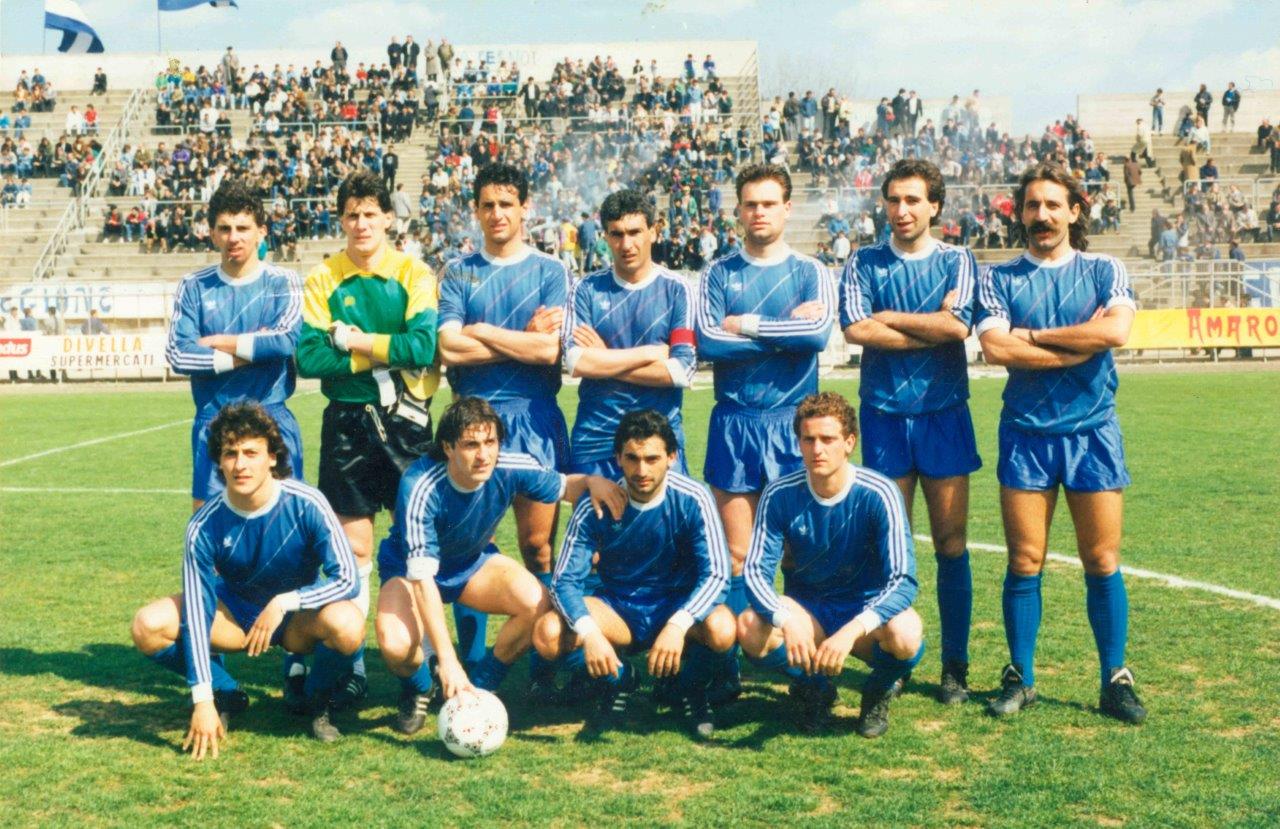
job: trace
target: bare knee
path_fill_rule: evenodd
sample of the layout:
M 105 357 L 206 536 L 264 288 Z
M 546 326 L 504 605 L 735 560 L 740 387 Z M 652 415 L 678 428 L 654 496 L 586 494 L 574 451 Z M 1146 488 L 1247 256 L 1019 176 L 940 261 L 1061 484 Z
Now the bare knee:
M 958 524 L 939 527 L 933 538 L 935 549 L 938 553 L 948 558 L 956 558 L 964 553 L 967 546 L 967 538 L 966 527 L 962 522 Z
M 406 663 L 417 646 L 413 636 L 402 620 L 398 616 L 388 613 L 378 613 L 375 623 L 375 628 L 378 645 L 384 660 L 390 665 L 397 665 Z
M 522 574 L 523 578 L 519 579 L 513 587 L 513 592 L 517 607 L 515 608 L 518 612 L 510 614 L 514 616 L 535 617 L 543 615 L 551 608 L 549 596 L 545 588 L 535 579 L 526 574 Z
M 163 601 L 147 604 L 136 612 L 131 625 L 131 636 L 135 645 L 140 651 L 149 656 L 172 644 L 175 640 L 167 635 L 171 620 Z
M 1089 575 L 1099 577 L 1109 576 L 1118 570 L 1120 561 L 1119 549 L 1108 548 L 1086 551 L 1081 549 L 1080 556 L 1084 570 Z
M 1039 574 L 1043 568 L 1045 551 L 1038 546 L 1026 545 L 1015 545 L 1010 547 L 1008 554 L 1008 565 L 1010 570 L 1018 576 L 1033 576 Z
M 535 623 L 532 634 L 532 645 L 542 657 L 548 659 L 559 658 L 561 649 L 560 645 L 564 627 L 559 613 L 554 611 L 543 612 Z
M 737 639 L 743 651 L 748 657 L 757 659 L 763 656 L 767 650 L 769 624 L 764 621 L 753 609 L 749 608 L 739 615 L 737 619 Z
M 352 601 L 342 601 L 326 607 L 328 634 L 326 641 L 327 645 L 345 655 L 353 654 L 363 643 L 365 636 L 365 621 L 357 606 Z
M 552 555 L 549 531 L 536 530 L 529 532 L 521 538 L 519 544 L 521 555 L 527 569 L 535 573 L 550 573 Z
M 703 622 L 705 645 L 712 650 L 718 652 L 727 652 L 737 640 L 737 622 L 731 611 L 724 606 L 719 606 Z
M 897 659 L 907 659 L 918 653 L 922 638 L 922 621 L 914 609 L 909 608 L 886 623 L 879 641 L 881 649 Z

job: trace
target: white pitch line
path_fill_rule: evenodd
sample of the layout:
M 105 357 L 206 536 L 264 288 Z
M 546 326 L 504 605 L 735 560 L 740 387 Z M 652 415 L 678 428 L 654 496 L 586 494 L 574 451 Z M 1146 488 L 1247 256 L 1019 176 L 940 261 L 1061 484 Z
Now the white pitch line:
M 71 488 L 49 487 L 16 487 L 0 486 L 0 493 L 45 494 L 163 494 L 167 495 L 176 494 L 187 494 L 189 490 L 181 489 L 143 488 Z
M 65 446 L 57 447 L 21 457 L 0 461 L 0 468 L 11 466 L 51 455 L 125 438 L 149 433 L 191 423 L 192 419 L 188 418 L 181 420 L 163 424 L 143 429 L 101 437 Z
M 1181 589 L 1194 589 L 1244 601 L 1280 611 L 1280 599 L 1252 593 L 1211 583 L 1194 580 L 1124 564 L 1121 569 L 1124 574 L 1138 578 L 1162 582 L 1165 586 Z M 1076 557 L 1053 552 L 1049 552 L 1047 556 L 1049 560 L 1079 568 L 1083 567 L 1081 561 Z M 971 542 L 968 548 L 985 551 L 1007 553 L 1007 547 L 999 545 Z M 913 537 L 919 541 L 930 541 L 930 536 L 917 535 Z

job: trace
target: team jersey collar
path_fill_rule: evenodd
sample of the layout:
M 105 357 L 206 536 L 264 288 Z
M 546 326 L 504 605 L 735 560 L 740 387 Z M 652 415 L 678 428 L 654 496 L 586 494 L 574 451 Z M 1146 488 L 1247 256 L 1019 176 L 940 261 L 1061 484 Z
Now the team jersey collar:
M 381 277 L 385 279 L 393 279 L 396 274 L 395 266 L 396 258 L 392 249 L 384 242 L 373 260 L 374 264 L 367 270 L 358 267 L 344 249 L 339 255 L 342 268 L 341 279 L 354 275 L 369 275 Z
M 1078 253 L 1073 247 L 1068 255 L 1053 261 L 1045 260 L 1037 258 L 1028 251 L 1023 253 L 1023 257 L 1029 262 L 1038 268 L 1053 269 L 1061 268 L 1072 262 L 1077 257 Z
M 828 507 L 836 505 L 844 500 L 852 489 L 856 480 L 857 470 L 855 466 L 851 463 L 846 465 L 848 472 L 847 479 L 845 483 L 837 493 L 829 498 L 823 498 L 813 489 L 812 482 L 806 472 L 806 483 L 813 498 L 820 504 Z
M 520 251 L 513 255 L 508 257 L 496 257 L 486 251 L 482 245 L 478 252 L 483 259 L 490 264 L 501 267 L 517 264 L 528 258 L 532 253 L 532 248 L 527 244 L 522 246 Z
M 254 283 L 262 277 L 266 270 L 266 263 L 258 259 L 258 267 L 250 274 L 237 278 L 231 277 L 222 267 L 220 263 L 217 267 L 216 272 L 219 278 L 223 283 L 233 287 L 245 286 Z
M 939 242 L 930 235 L 928 242 L 923 250 L 915 252 L 911 252 L 905 251 L 898 247 L 892 236 L 889 241 L 889 246 L 892 253 L 898 258 L 905 261 L 916 261 L 925 259 L 932 255 L 939 247 Z
M 748 264 L 758 267 L 767 267 L 777 265 L 783 262 L 793 254 L 793 250 L 788 246 L 783 246 L 781 252 L 771 257 L 765 258 L 760 258 L 754 257 L 747 253 L 745 247 L 741 251 L 741 255 Z
M 657 279 L 661 271 L 661 267 L 655 263 L 651 263 L 651 269 L 649 274 L 637 283 L 631 283 L 621 279 L 617 274 L 615 270 L 611 268 L 609 272 L 615 284 L 624 289 L 630 291 L 638 291 L 647 287 Z
M 474 494 L 484 487 L 492 477 L 489 479 L 472 488 L 467 488 L 456 482 L 446 468 L 445 476 L 452 488 L 457 492 L 461 494 L 468 495 Z M 496 463 L 494 472 L 496 472 Z
M 245 519 L 254 519 L 267 514 L 278 504 L 282 489 L 281 483 L 273 478 L 271 482 L 274 490 L 265 504 L 256 510 L 250 512 L 239 509 L 233 505 L 224 490 L 221 496 L 228 509 L 238 516 Z

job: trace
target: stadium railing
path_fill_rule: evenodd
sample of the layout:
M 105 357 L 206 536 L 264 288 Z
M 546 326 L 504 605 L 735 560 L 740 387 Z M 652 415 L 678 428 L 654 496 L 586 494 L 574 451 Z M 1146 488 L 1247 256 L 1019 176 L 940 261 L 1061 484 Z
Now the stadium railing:
M 1189 179 L 1183 182 L 1181 193 L 1185 201 L 1187 195 L 1193 191 L 1203 191 L 1213 184 L 1217 184 L 1220 190 L 1225 193 L 1233 184 L 1239 188 L 1247 200 L 1257 209 L 1261 210 L 1270 204 L 1272 194 L 1280 185 L 1280 176 L 1232 176 L 1213 179 Z

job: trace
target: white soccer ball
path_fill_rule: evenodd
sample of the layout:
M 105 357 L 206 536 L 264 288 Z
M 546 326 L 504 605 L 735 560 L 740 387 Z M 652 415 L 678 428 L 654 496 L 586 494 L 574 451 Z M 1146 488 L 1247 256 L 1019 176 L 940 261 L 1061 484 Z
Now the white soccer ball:
M 486 756 L 496 751 L 504 743 L 508 729 L 508 714 L 501 700 L 490 691 L 478 690 L 459 693 L 445 703 L 438 716 L 438 729 L 440 738 L 449 751 L 460 757 L 467 758 Z

